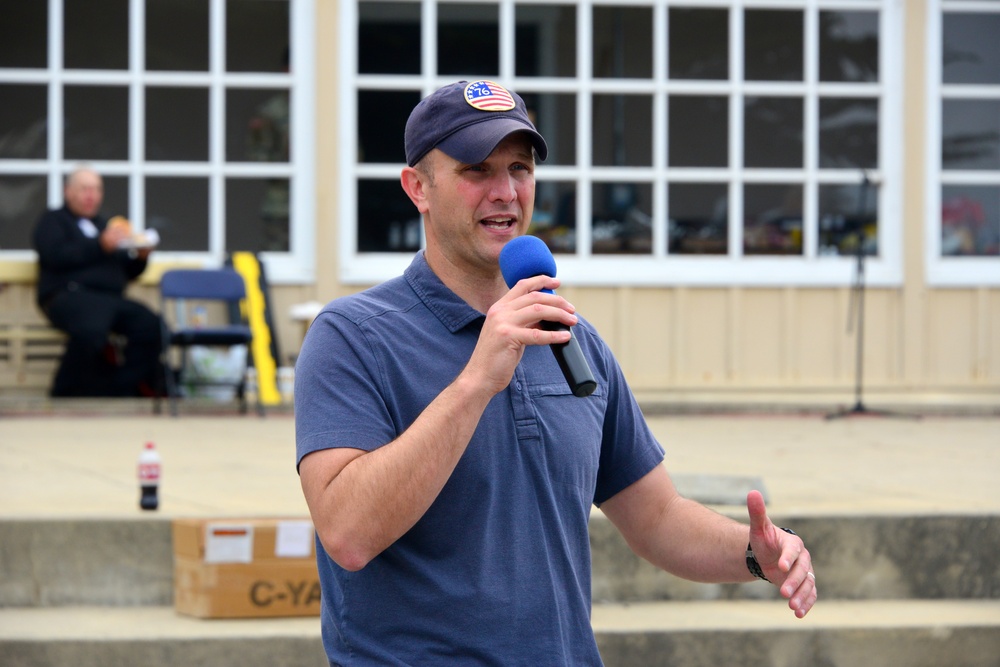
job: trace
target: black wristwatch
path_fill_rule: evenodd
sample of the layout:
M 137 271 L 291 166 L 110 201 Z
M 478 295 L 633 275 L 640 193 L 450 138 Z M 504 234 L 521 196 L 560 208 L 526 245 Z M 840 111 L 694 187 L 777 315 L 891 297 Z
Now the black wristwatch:
M 750 544 L 748 543 L 745 556 L 748 569 L 752 575 L 765 581 L 769 581 L 764 574 L 753 552 Z M 796 535 L 796 533 L 791 529 L 779 527 L 779 529 L 789 534 Z

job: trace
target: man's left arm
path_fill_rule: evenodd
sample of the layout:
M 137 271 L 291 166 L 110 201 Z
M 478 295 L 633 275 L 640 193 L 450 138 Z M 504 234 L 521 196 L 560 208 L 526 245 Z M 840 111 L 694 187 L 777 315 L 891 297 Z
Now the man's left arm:
M 748 494 L 747 503 L 750 525 L 739 523 L 679 494 L 662 464 L 602 504 L 601 509 L 620 531 L 633 551 L 656 566 L 683 578 L 699 582 L 722 583 L 748 582 L 754 579 L 747 565 L 746 549 L 749 543 L 765 578 L 778 587 L 797 617 L 804 617 L 817 600 L 817 588 L 810 555 L 800 538 L 777 527 L 768 518 L 762 495 L 755 490 Z

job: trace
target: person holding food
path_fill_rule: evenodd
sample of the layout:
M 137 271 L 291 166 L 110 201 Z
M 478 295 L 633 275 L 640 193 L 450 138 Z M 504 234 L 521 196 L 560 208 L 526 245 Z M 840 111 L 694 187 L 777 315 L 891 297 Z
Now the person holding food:
M 68 335 L 66 349 L 55 375 L 50 393 L 54 397 L 111 396 L 150 396 L 162 392 L 162 320 L 149 307 L 125 297 L 125 288 L 145 270 L 150 253 L 157 240 L 155 235 L 135 234 L 127 220 L 119 216 L 108 220 L 100 214 L 103 198 L 103 178 L 89 167 L 78 167 L 67 176 L 64 188 L 64 206 L 44 213 L 34 228 L 32 238 L 39 262 L 36 302 L 51 324 Z M 113 332 L 124 339 L 124 345 L 112 345 L 108 339 Z

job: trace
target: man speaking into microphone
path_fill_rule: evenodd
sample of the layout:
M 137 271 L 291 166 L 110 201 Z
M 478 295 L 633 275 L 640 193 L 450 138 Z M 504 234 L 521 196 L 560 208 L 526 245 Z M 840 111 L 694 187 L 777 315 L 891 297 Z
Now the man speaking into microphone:
M 811 559 L 800 538 L 771 524 L 759 492 L 748 495 L 748 525 L 733 521 L 678 495 L 663 464 L 664 451 L 650 431 L 612 353 L 597 333 L 557 291 L 557 277 L 529 271 L 507 286 L 499 264 L 505 245 L 524 235 L 533 214 L 536 161 L 547 157 L 547 148 L 518 95 L 491 81 L 462 81 L 437 90 L 414 107 L 406 126 L 401 185 L 423 218 L 427 244 L 400 277 L 326 305 L 309 329 L 296 367 L 295 410 L 298 473 L 317 533 L 317 559 L 322 590 L 322 638 L 331 665 L 602 665 L 590 623 L 591 573 L 588 522 L 592 504 L 601 508 L 640 556 L 677 575 L 704 582 L 744 582 L 760 576 L 779 588 L 797 617 L 805 616 L 817 599 Z M 594 383 L 575 393 L 553 347 L 565 346 L 574 338 Z

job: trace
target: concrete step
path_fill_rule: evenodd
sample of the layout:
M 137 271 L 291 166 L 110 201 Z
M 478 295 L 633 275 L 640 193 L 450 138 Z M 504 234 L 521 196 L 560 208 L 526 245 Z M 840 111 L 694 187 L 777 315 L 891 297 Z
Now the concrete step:
M 796 620 L 782 602 L 761 601 L 672 602 L 594 605 L 593 624 L 606 666 L 716 667 L 722 665 L 865 667 L 996 667 L 1000 662 L 1000 600 L 938 601 L 824 601 L 804 620 Z M 251 620 L 202 620 L 176 615 L 170 607 L 73 607 L 0 610 L 0 654 L 6 667 L 36 667 L 69 664 L 79 667 L 210 665 L 217 667 L 319 667 L 327 664 L 322 653 L 318 618 Z
M 821 666 L 826 667 L 995 667 L 1000 664 L 1000 600 L 954 601 L 820 601 L 805 619 L 797 620 L 782 602 L 734 601 L 643 603 L 628 605 L 594 605 L 593 624 L 606 667 L 717 667 L 723 665 L 767 665 L 773 667 Z
M 1000 516 L 858 516 L 775 518 L 780 524 L 792 526 L 809 542 L 823 599 L 1000 599 Z M 173 595 L 173 552 L 169 519 L 157 517 L 147 519 L 35 520 L 0 520 L 0 607 L 172 605 Z M 620 602 L 656 600 L 775 599 L 776 589 L 760 582 L 738 585 L 709 585 L 689 583 L 662 572 L 634 556 L 610 522 L 597 511 L 590 522 L 593 551 L 593 595 L 595 602 Z
M 791 527 L 807 541 L 823 600 L 903 599 L 1000 599 L 1000 515 L 939 516 L 892 516 L 771 517 L 776 524 Z M 593 600 L 603 602 L 667 600 L 777 599 L 777 588 L 760 583 L 716 585 L 698 584 L 673 577 L 634 556 L 615 527 L 602 515 L 594 514 L 590 528 L 593 558 Z

